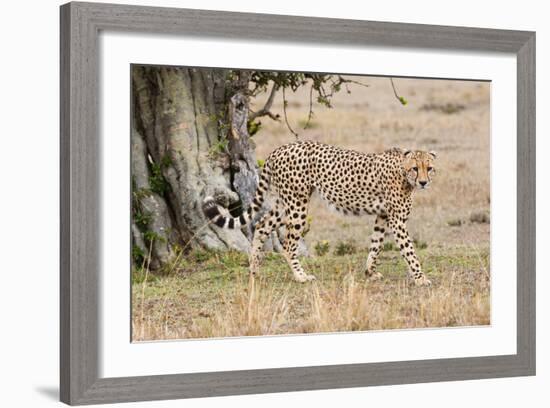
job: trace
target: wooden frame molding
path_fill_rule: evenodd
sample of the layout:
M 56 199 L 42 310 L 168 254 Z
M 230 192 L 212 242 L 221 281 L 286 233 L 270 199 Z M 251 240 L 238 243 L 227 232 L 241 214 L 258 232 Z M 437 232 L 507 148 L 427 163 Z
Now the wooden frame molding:
M 531 32 L 287 16 L 88 3 L 69 3 L 61 7 L 61 111 L 60 115 L 61 149 L 61 209 L 61 287 L 60 362 L 61 400 L 68 404 L 89 404 L 307 390 L 531 375 L 535 374 L 535 33 Z M 99 253 L 101 234 L 99 226 L 99 133 L 98 118 L 99 90 L 98 35 L 101 30 L 275 41 L 346 45 L 359 47 L 369 45 L 514 53 L 517 57 L 517 212 L 517 351 L 516 355 L 289 368 L 118 378 L 102 378 L 98 377 Z

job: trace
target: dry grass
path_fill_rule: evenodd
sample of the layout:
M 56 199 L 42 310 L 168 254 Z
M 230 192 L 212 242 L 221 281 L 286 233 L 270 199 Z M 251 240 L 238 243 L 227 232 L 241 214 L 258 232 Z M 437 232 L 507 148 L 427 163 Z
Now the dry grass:
M 394 80 L 399 92 L 409 101 L 404 107 L 394 97 L 388 78 L 354 78 L 368 84 L 368 88 L 350 84 L 351 95 L 341 91 L 333 100 L 333 110 L 314 105 L 315 116 L 311 127 L 303 131 L 309 104 L 309 92 L 306 88 L 293 94 L 289 92 L 288 117 L 292 127 L 299 131 L 301 139 L 316 140 L 366 152 L 378 152 L 394 146 L 438 151 L 436 178 L 429 190 L 416 195 L 409 225 L 410 234 L 416 239 L 422 267 L 434 284 L 431 288 L 410 288 L 405 277 L 406 267 L 399 254 L 390 244 L 382 254 L 380 270 L 386 278 L 383 282 L 365 282 L 363 271 L 373 219 L 346 217 L 327 209 L 320 199 L 314 197 L 308 210 L 313 222 L 305 240 L 311 252 L 319 242 L 329 243 L 329 254 L 302 260 L 306 269 L 319 279 L 311 284 L 301 285 L 293 282 L 287 265 L 281 257 L 269 254 L 259 279 L 251 282 L 248 278 L 246 257 L 241 254 L 192 254 L 179 262 L 169 276 L 144 278 L 144 271 L 134 271 L 132 322 L 134 340 L 174 339 L 430 327 L 485 325 L 490 323 L 489 237 L 490 233 L 490 134 L 489 83 L 404 79 Z M 262 118 L 262 129 L 255 137 L 257 159 L 265 159 L 274 148 L 295 139 L 283 123 Z M 341 256 L 334 255 L 340 243 L 354 242 L 354 250 Z M 279 94 L 272 110 L 282 115 L 282 100 Z
M 311 284 L 302 285 L 293 282 L 281 257 L 277 255 L 269 255 L 259 278 L 249 279 L 245 255 L 237 253 L 213 254 L 202 262 L 187 262 L 171 276 L 143 281 L 134 285 L 134 310 L 133 327 L 134 341 L 146 340 L 270 335 L 300 333 L 485 325 L 490 323 L 489 257 L 487 248 L 480 251 L 469 248 L 458 248 L 451 251 L 438 248 L 419 251 L 427 273 L 434 284 L 432 288 L 418 288 L 411 286 L 405 276 L 406 267 L 397 251 L 391 250 L 383 254 L 380 269 L 386 280 L 379 282 L 365 281 L 363 270 L 367 252 L 363 251 L 353 255 L 339 256 L 332 255 L 304 260 L 305 267 L 319 279 Z

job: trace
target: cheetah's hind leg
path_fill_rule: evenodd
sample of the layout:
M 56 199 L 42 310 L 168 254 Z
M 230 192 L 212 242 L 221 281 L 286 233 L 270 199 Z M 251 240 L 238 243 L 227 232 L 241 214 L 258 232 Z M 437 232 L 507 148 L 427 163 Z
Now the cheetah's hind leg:
M 263 216 L 257 224 L 254 234 L 251 251 L 249 256 L 250 274 L 254 276 L 258 274 L 260 265 L 263 258 L 263 247 L 266 240 L 274 229 L 276 229 L 282 225 L 282 209 L 279 204 L 278 199 L 272 209 Z

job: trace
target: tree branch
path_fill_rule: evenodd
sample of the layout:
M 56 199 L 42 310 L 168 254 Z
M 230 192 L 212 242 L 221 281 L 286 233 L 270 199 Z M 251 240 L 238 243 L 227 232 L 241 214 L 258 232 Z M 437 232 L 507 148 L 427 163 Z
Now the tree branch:
M 350 79 L 346 79 L 339 75 L 339 82 L 347 85 L 347 84 L 351 83 L 365 87 L 369 88 L 369 85 L 367 84 L 362 83 L 362 82 Z M 349 90 L 348 88 L 348 93 L 352 93 Z
M 267 116 L 274 120 L 279 120 L 279 114 L 273 114 L 270 110 L 272 106 L 278 87 L 274 82 L 269 96 L 263 108 L 256 112 L 251 112 L 249 115 L 249 120 L 253 120 L 259 117 Z
M 287 114 L 287 109 L 286 111 L 287 103 L 288 103 L 285 96 L 285 87 L 282 88 L 283 102 L 283 109 L 285 122 L 287 127 L 292 134 L 298 139 L 298 133 L 295 132 L 290 125 L 288 121 Z
M 314 114 L 313 111 L 313 84 L 310 88 L 309 103 L 309 108 L 308 117 L 305 125 L 303 128 L 304 130 L 308 128 L 312 119 Z
M 394 94 L 396 98 L 402 105 L 406 105 L 408 103 L 406 99 L 398 94 L 395 86 L 392 77 L 390 77 L 390 80 Z

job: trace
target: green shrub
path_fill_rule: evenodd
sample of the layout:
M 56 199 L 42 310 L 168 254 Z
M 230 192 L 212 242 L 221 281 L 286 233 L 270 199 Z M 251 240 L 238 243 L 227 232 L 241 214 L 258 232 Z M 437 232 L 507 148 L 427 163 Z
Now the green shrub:
M 190 252 L 188 256 L 190 260 L 198 263 L 202 263 L 207 261 L 213 257 L 215 252 L 202 249 L 198 249 L 191 252 Z
M 148 230 L 143 233 L 143 237 L 146 242 L 148 243 L 155 242 L 155 241 L 166 242 L 166 238 L 160 235 L 153 231 Z
M 146 257 L 146 254 L 144 250 L 138 246 L 133 244 L 132 249 L 132 259 L 134 263 L 135 266 L 140 266 L 143 264 Z
M 261 129 L 262 125 L 261 121 L 249 120 L 247 123 L 247 129 L 250 137 L 251 136 L 252 137 L 253 136 Z
M 322 256 L 326 255 L 329 251 L 330 249 L 330 245 L 329 241 L 325 240 L 321 240 L 323 241 L 317 241 L 314 246 L 314 250 L 316 255 L 318 256 Z
M 166 192 L 168 191 L 169 185 L 162 174 L 162 170 L 163 166 L 155 163 L 152 163 L 150 167 L 151 169 L 151 174 L 149 178 L 149 183 L 151 191 L 152 191 L 162 196 Z
M 146 269 L 140 267 L 136 267 L 132 272 L 132 283 L 135 284 L 141 284 L 145 282 L 148 283 L 156 282 L 158 281 L 158 277 L 154 274 L 150 272 L 148 273 Z
M 350 255 L 356 253 L 357 249 L 355 244 L 353 240 L 348 240 L 346 241 L 339 241 L 336 245 L 334 254 L 338 256 Z
M 413 240 L 413 242 L 414 246 L 418 249 L 425 249 L 429 246 L 428 245 L 426 241 L 423 241 L 419 238 L 415 237 Z
M 480 211 L 478 212 L 473 212 L 470 216 L 470 222 L 475 223 L 485 224 L 489 224 L 490 222 L 490 217 L 488 212 L 484 211 Z
M 394 242 L 390 241 L 385 241 L 383 245 L 383 250 L 386 251 L 392 251 L 397 249 L 397 248 L 394 244 Z

